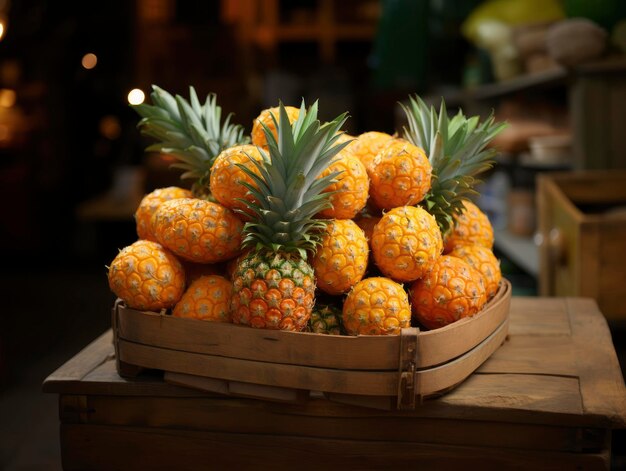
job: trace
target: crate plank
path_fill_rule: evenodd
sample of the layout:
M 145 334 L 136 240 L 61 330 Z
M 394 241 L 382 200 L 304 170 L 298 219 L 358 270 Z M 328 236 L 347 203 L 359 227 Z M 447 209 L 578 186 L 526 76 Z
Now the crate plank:
M 81 469 L 109 470 L 122 469 L 167 469 L 188 470 L 212 467 L 220 469 L 257 469 L 264 466 L 273 469 L 368 469 L 413 468 L 418 461 L 422 467 L 435 469 L 484 468 L 496 469 L 521 467 L 538 470 L 572 468 L 607 469 L 609 462 L 608 452 L 590 453 L 571 453 L 484 447 L 475 447 L 414 443 L 409 444 L 405 441 L 351 440 L 299 437 L 279 437 L 261 434 L 223 433 L 171 430 L 134 427 L 112 427 L 89 425 L 62 425 L 61 432 L 63 444 L 63 465 L 66 470 Z M 92 447 L 91 443 L 99 443 L 99 447 Z

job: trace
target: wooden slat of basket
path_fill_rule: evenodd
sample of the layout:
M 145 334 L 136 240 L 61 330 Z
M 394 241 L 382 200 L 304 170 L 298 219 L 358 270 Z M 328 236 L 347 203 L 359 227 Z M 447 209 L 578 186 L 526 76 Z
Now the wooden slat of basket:
M 254 329 L 247 327 L 223 323 L 204 322 L 133 310 L 118 304 L 114 322 L 118 338 L 140 344 L 156 346 L 179 351 L 274 363 L 342 369 L 361 370 L 398 370 L 400 336 L 332 336 L 316 334 Z M 479 314 L 432 331 L 420 332 L 417 369 L 442 364 L 467 352 L 479 344 L 493 332 L 508 315 L 511 292 L 510 282 L 503 280 L 497 294 Z
M 379 371 L 345 370 L 290 365 L 247 360 L 186 352 L 148 346 L 120 340 L 118 344 L 119 354 L 122 361 L 148 368 L 154 368 L 180 373 L 176 378 L 176 384 L 185 384 L 185 378 L 182 374 L 285 388 L 316 390 L 323 392 L 372 396 L 397 396 L 398 370 Z M 457 384 L 467 377 L 491 355 L 505 339 L 508 331 L 508 317 L 484 342 L 464 355 L 444 365 L 415 372 L 416 395 L 425 396 L 439 393 Z M 197 388 L 202 386 L 195 378 L 189 378 L 188 385 Z

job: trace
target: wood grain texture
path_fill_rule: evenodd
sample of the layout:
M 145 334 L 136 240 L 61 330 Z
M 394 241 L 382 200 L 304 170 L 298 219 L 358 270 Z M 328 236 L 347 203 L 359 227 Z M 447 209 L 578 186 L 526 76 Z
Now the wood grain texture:
M 397 370 L 399 364 L 400 336 L 332 336 L 317 334 L 253 329 L 243 326 L 224 323 L 213 323 L 143 312 L 127 308 L 118 302 L 117 312 L 114 316 L 118 339 L 148 346 L 157 346 L 172 350 L 244 360 L 339 369 L 362 370 Z M 497 294 L 480 313 L 471 318 L 466 318 L 442 328 L 430 331 L 424 331 L 419 333 L 418 369 L 440 364 L 464 354 L 482 342 L 508 317 L 511 293 L 510 283 L 504 279 Z M 120 360 L 135 365 L 131 357 L 120 354 Z
M 345 440 L 291 436 L 283 437 L 256 434 L 203 432 L 132 427 L 111 427 L 91 425 L 61 425 L 63 463 L 64 469 L 115 470 L 119 469 L 150 470 L 172 469 L 183 470 L 208 469 L 257 469 L 265 467 L 271 469 L 411 469 L 417 464 L 426 469 L 535 469 L 607 469 L 609 461 L 608 452 L 592 453 L 574 453 L 430 444 L 426 443 L 408 443 L 404 441 Z

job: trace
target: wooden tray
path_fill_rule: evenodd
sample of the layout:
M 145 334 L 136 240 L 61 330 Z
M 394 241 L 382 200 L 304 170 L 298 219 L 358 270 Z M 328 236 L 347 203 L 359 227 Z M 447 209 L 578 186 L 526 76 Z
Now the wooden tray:
M 323 392 L 331 400 L 385 409 L 413 409 L 423 398 L 441 394 L 463 381 L 501 345 L 507 336 L 511 286 L 507 280 L 503 280 L 496 295 L 479 314 L 436 330 L 422 331 L 416 328 L 403 329 L 400 336 L 338 336 L 257 329 L 238 325 L 177 318 L 168 315 L 131 309 L 118 300 L 113 309 L 113 325 L 118 372 L 122 376 L 134 376 L 143 368 L 157 369 L 165 371 L 165 380 L 172 383 L 225 394 L 283 401 L 300 401 L 306 399 L 311 391 Z

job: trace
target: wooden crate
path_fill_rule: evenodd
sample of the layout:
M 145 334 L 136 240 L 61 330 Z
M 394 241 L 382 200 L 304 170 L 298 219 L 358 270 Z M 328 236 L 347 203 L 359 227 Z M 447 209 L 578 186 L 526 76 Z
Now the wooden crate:
M 539 231 L 542 241 L 540 248 L 540 294 L 546 296 L 583 296 L 595 298 L 605 316 L 611 320 L 626 319 L 626 292 L 623 285 L 626 275 L 626 196 L 626 171 L 585 171 L 557 173 L 539 175 L 537 200 L 539 220 Z
M 59 394 L 60 440 L 64 470 L 247 469 L 299 470 L 340 469 L 521 469 L 544 470 L 567 469 L 609 469 L 611 462 L 611 428 L 626 428 L 626 390 L 606 321 L 592 299 L 512 297 L 509 318 L 509 339 L 464 382 L 448 393 L 407 411 L 383 411 L 335 403 L 315 392 L 306 403 L 294 404 L 225 396 L 164 383 L 161 374 L 147 371 L 132 379 L 120 378 L 116 369 L 112 331 L 106 333 L 49 376 L 42 385 L 45 392 Z M 619 457 L 624 456 L 624 445 L 614 440 Z
M 233 324 L 205 322 L 130 309 L 119 300 L 113 308 L 113 325 L 119 374 L 131 377 L 143 368 L 164 370 L 166 381 L 203 390 L 233 395 L 296 402 L 306 399 L 311 391 L 321 391 L 331 400 L 385 409 L 412 409 L 423 398 L 439 394 L 459 384 L 486 360 L 504 341 L 508 332 L 508 316 L 511 293 L 510 282 L 503 280 L 496 295 L 479 314 L 435 330 L 422 332 L 415 328 L 403 329 L 400 336 L 340 336 L 256 329 Z

